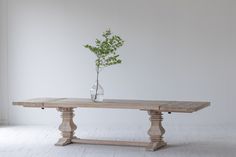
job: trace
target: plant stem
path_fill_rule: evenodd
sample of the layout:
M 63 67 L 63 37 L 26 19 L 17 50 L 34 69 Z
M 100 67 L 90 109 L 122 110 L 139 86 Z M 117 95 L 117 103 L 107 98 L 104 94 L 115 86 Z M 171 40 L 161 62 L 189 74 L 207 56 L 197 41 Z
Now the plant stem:
M 99 78 L 99 65 L 97 68 L 97 76 L 96 83 L 97 83 L 96 87 L 95 100 L 96 102 L 98 92 Z

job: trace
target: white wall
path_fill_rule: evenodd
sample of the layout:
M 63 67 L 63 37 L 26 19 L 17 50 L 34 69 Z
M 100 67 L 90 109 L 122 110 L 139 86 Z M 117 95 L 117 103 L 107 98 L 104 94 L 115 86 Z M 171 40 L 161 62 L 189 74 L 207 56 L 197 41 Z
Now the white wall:
M 8 111 L 8 96 L 7 79 L 7 39 L 7 5 L 6 0 L 0 0 L 0 124 L 3 123 L 7 123 Z
M 211 107 L 194 114 L 179 114 L 165 115 L 165 125 L 174 125 L 188 124 L 195 125 L 216 125 L 221 124 L 236 125 L 235 119 L 236 75 L 235 69 L 236 65 L 235 59 L 236 23 L 235 0 L 138 0 L 134 1 L 128 0 L 36 0 L 32 1 L 26 0 L 9 0 L 9 69 L 10 101 L 46 96 L 53 97 L 89 97 L 89 90 L 95 79 L 94 56 L 83 45 L 89 43 L 93 43 L 94 39 L 100 36 L 103 31 L 108 28 L 125 39 L 125 46 L 119 50 L 124 63 L 102 71 L 101 78 L 102 84 L 105 90 L 105 98 L 150 99 L 211 101 Z M 93 109 L 82 109 L 76 111 L 76 121 L 82 124 L 115 125 L 121 123 L 129 125 L 148 125 L 146 112 L 132 111 Z M 57 124 L 60 120 L 57 112 L 49 109 L 44 111 L 35 109 L 17 107 L 10 105 L 10 122 L 20 124 Z

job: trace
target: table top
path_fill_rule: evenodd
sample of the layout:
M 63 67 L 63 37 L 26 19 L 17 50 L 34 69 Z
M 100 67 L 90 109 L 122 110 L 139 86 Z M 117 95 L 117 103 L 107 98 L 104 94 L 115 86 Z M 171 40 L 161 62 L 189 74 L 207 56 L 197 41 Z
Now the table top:
M 183 101 L 168 101 L 146 100 L 138 100 L 116 99 L 106 99 L 102 102 L 94 102 L 90 100 L 92 99 L 80 98 L 34 98 L 36 99 L 32 99 L 21 101 L 17 101 L 13 102 L 13 105 L 18 105 L 26 107 L 47 108 L 57 108 L 61 107 L 68 108 L 103 108 L 124 109 L 130 109 L 151 110 L 157 110 L 163 112 L 184 112 L 189 113 L 197 111 L 202 109 L 210 105 L 210 102 L 205 102 Z

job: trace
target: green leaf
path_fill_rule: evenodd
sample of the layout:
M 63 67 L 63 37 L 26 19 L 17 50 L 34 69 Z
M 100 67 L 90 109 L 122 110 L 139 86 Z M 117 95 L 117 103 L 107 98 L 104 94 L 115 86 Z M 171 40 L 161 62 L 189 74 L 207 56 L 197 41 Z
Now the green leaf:
M 103 32 L 102 37 L 103 35 L 104 40 L 102 40 L 96 39 L 95 42 L 96 46 L 88 45 L 90 44 L 84 45 L 84 47 L 89 49 L 91 52 L 95 54 L 97 58 L 95 62 L 96 66 L 99 67 L 105 67 L 113 65 L 122 63 L 121 58 L 120 60 L 119 56 L 117 52 L 117 49 L 124 45 L 124 41 L 117 35 L 112 35 L 110 29 Z

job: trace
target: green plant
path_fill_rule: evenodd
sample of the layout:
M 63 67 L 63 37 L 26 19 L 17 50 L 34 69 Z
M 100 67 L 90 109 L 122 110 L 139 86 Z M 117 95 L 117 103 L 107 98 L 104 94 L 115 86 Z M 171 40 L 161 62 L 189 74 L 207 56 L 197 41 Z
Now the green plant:
M 84 45 L 84 47 L 89 49 L 91 52 L 95 54 L 97 58 L 96 58 L 95 62 L 96 66 L 96 71 L 97 77 L 96 82 L 97 80 L 97 87 L 96 92 L 95 99 L 97 98 L 98 82 L 99 75 L 100 69 L 106 67 L 117 64 L 120 64 L 122 61 L 117 53 L 117 49 L 124 45 L 124 40 L 122 39 L 117 35 L 112 35 L 111 31 L 110 30 L 106 30 L 102 35 L 104 39 L 102 40 L 96 39 L 95 44 L 96 42 L 96 46 L 88 45 L 90 44 Z

